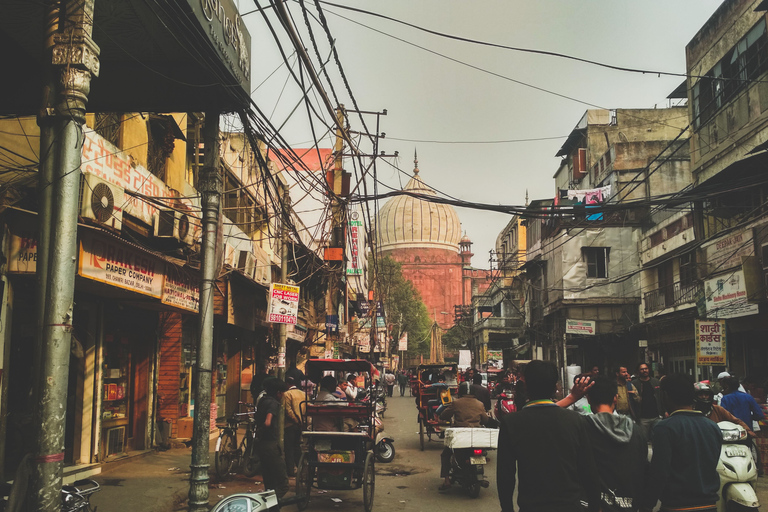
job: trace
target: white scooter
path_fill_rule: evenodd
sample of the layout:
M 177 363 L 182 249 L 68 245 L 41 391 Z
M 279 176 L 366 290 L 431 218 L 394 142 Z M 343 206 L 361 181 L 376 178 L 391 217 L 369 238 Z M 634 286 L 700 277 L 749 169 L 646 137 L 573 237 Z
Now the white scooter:
M 717 504 L 717 512 L 724 512 L 731 509 L 730 503 L 737 504 L 738 510 L 758 510 L 759 504 L 755 489 L 757 481 L 757 468 L 748 445 L 749 442 L 747 432 L 742 426 L 726 421 L 718 422 L 723 438 L 723 442 L 717 468 L 720 478 L 720 498 Z

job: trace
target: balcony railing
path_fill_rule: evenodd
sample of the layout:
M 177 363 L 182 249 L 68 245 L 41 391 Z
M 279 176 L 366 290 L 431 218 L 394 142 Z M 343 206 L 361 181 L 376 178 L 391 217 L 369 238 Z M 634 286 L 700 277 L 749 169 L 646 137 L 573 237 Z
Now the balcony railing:
M 684 304 L 693 303 L 701 290 L 701 284 L 697 283 L 687 283 L 677 282 L 672 285 L 653 290 L 644 294 L 645 313 L 650 313 L 660 311 L 669 307 L 678 306 Z
M 476 329 L 513 329 L 522 327 L 523 323 L 522 318 L 516 317 L 488 317 L 481 320 L 474 324 Z

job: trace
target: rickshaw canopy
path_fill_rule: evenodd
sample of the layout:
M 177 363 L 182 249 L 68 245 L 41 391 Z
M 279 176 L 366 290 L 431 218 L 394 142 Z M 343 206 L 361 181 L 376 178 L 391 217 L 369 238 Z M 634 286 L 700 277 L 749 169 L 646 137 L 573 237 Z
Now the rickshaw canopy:
M 361 359 L 310 359 L 306 362 L 305 371 L 308 378 L 314 382 L 318 382 L 326 371 L 363 372 L 368 372 L 373 377 L 379 375 L 379 372 L 370 361 Z

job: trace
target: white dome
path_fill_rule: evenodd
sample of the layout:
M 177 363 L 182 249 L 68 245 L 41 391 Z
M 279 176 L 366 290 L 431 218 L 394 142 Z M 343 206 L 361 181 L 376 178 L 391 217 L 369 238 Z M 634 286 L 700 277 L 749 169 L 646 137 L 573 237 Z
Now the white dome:
M 417 248 L 422 247 L 450 249 L 458 253 L 461 236 L 461 225 L 458 215 L 450 205 L 429 202 L 406 195 L 401 195 L 388 200 L 380 210 L 376 219 L 377 251 L 384 251 L 402 248 Z M 436 197 L 436 193 L 423 182 L 419 174 L 418 166 L 415 167 L 413 177 L 407 184 L 403 190 Z

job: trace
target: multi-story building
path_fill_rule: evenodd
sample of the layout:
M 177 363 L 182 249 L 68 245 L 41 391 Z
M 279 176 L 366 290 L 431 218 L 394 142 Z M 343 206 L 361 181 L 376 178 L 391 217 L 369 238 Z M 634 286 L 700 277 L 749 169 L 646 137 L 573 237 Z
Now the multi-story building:
M 649 211 L 647 200 L 658 195 L 679 190 L 681 182 L 687 184 L 686 143 L 686 122 L 683 108 L 588 110 L 556 154 L 563 159 L 555 175 L 556 195 L 553 201 L 533 201 L 528 208 L 527 274 L 529 305 L 529 336 L 534 345 L 541 347 L 543 357 L 582 367 L 624 365 L 637 361 L 638 332 L 634 329 L 639 321 L 640 288 L 638 246 L 642 226 Z

